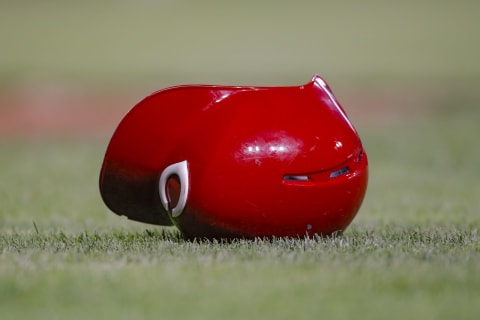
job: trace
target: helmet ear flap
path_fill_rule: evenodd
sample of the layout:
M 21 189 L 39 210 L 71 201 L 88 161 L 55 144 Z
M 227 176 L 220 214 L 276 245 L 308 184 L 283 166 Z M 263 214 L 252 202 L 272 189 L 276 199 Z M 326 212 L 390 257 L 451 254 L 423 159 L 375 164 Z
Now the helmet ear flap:
M 189 190 L 189 179 L 188 162 L 185 160 L 170 165 L 164 169 L 160 176 L 159 183 L 159 194 L 162 205 L 166 211 L 170 213 L 173 218 L 177 217 L 182 214 L 187 202 Z M 172 209 L 172 201 L 171 197 L 167 193 L 167 183 L 169 179 L 174 176 L 178 178 L 180 186 L 180 190 L 178 198 L 174 207 Z

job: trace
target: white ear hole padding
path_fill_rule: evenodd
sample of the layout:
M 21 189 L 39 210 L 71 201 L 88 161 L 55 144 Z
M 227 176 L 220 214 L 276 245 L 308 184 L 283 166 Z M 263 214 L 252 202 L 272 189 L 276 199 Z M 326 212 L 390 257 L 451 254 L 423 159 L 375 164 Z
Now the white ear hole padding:
M 177 217 L 182 214 L 187 202 L 189 189 L 189 179 L 188 162 L 185 160 L 170 165 L 164 169 L 160 176 L 159 183 L 159 194 L 162 205 L 166 211 L 171 213 L 172 217 Z M 179 196 L 178 201 L 175 207 L 170 208 L 169 201 L 167 194 L 167 183 L 168 179 L 173 176 L 177 176 L 180 183 L 180 192 Z

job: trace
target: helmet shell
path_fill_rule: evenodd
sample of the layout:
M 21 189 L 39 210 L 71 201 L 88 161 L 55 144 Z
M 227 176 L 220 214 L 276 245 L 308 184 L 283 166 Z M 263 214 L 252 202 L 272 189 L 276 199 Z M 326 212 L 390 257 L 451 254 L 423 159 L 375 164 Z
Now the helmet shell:
M 111 210 L 134 220 L 163 225 L 176 225 L 185 236 L 213 238 L 295 237 L 315 234 L 328 235 L 345 229 L 354 218 L 363 200 L 367 186 L 368 172 L 367 156 L 357 133 L 344 111 L 323 79 L 315 75 L 310 83 L 301 86 L 275 87 L 181 86 L 158 91 L 138 103 L 122 120 L 112 138 L 106 153 L 100 177 L 100 188 L 103 199 Z

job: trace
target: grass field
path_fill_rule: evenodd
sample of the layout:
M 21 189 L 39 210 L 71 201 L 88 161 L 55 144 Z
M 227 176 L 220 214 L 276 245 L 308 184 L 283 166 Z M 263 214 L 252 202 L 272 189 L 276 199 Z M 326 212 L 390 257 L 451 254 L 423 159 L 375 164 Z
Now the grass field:
M 58 135 L 44 137 L 38 132 L 0 136 L 0 319 L 160 318 L 165 319 L 386 319 L 477 319 L 480 315 L 480 198 L 480 147 L 480 95 L 477 88 L 480 83 L 480 43 L 473 39 L 480 28 L 479 5 L 476 1 L 418 1 L 388 2 L 375 0 L 327 5 L 321 2 L 242 1 L 231 5 L 218 1 L 195 2 L 191 1 L 85 1 L 67 5 L 59 0 L 2 2 L 0 6 L 0 102 L 7 96 L 32 93 L 31 88 L 73 92 L 75 97 L 104 91 L 125 96 L 125 104 L 110 107 L 126 111 L 141 96 L 167 85 L 192 82 L 239 84 L 298 84 L 307 81 L 314 72 L 325 76 L 352 119 L 362 138 L 370 160 L 370 179 L 366 199 L 356 219 L 343 235 L 333 238 L 236 241 L 229 243 L 184 241 L 175 229 L 150 226 L 128 221 L 109 212 L 100 199 L 97 183 L 103 155 L 113 127 L 103 130 L 87 127 L 84 134 L 69 135 L 63 128 Z M 10 105 L 0 105 L 0 118 L 9 112 Z

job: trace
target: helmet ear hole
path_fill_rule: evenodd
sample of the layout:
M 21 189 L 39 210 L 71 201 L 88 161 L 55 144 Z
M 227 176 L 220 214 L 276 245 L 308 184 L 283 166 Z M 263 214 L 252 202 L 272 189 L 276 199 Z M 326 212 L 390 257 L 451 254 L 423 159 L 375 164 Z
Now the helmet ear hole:
M 166 211 L 169 211 L 174 218 L 182 214 L 187 202 L 189 190 L 189 177 L 188 164 L 186 160 L 170 165 L 164 169 L 160 176 L 159 183 L 159 189 L 158 189 L 162 205 Z
M 177 206 L 180 198 L 180 194 L 181 186 L 180 178 L 175 174 L 174 174 L 169 177 L 168 178 L 165 186 L 165 190 L 167 198 L 169 210 L 171 210 Z

